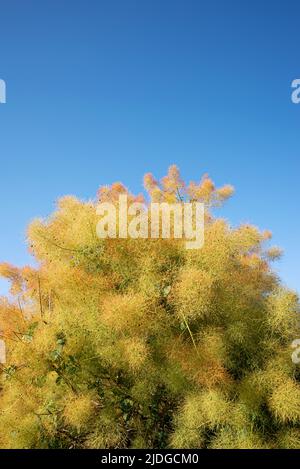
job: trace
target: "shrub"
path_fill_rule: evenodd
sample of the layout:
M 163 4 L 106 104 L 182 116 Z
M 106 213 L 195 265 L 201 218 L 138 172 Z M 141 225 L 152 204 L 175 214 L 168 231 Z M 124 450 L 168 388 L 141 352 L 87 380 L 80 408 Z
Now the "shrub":
M 96 235 L 96 202 L 82 202 L 71 196 L 61 199 L 55 212 L 48 220 L 35 220 L 28 229 L 28 245 L 39 266 L 18 268 L 5 264 L 0 265 L 0 274 L 11 281 L 11 297 L 0 301 L 0 329 L 7 345 L 7 363 L 1 366 L 0 411 L 0 446 L 4 448 L 194 448 L 226 448 L 299 447 L 300 415 L 299 369 L 291 361 L 290 342 L 299 336 L 299 305 L 297 295 L 283 287 L 271 267 L 271 262 L 280 252 L 267 246 L 271 235 L 247 224 L 234 228 L 214 215 L 214 211 L 234 192 L 231 185 L 218 189 L 207 176 L 186 186 L 174 165 L 160 183 L 149 174 L 144 177 L 150 200 L 183 203 L 186 199 L 205 203 L 205 243 L 202 249 L 186 251 L 183 239 L 99 239 Z M 126 193 L 131 201 L 138 200 L 120 182 L 99 190 L 97 198 L 117 204 L 119 194 Z

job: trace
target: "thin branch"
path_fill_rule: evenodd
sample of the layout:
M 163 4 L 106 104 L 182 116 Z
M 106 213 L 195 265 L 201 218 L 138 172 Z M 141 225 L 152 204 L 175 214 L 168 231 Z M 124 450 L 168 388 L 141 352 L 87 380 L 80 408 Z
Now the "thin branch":
M 43 311 L 42 302 L 41 287 L 40 278 L 38 275 L 38 291 L 39 295 L 40 311 L 41 317 L 43 320 Z
M 39 236 L 54 246 L 62 250 L 68 251 L 71 252 L 79 252 L 82 250 L 78 249 L 75 249 L 69 248 L 62 246 L 61 246 L 45 236 L 43 234 L 39 233 Z
M 52 308 L 52 290 L 50 289 L 48 296 L 48 306 L 49 314 L 51 314 Z
M 21 315 L 22 319 L 25 325 L 26 323 L 25 316 L 21 303 L 19 295 L 17 299 L 19 308 Z
M 194 347 L 198 356 L 199 356 L 199 354 L 194 337 L 187 321 L 183 313 L 182 312 L 182 316 L 187 329 L 189 333 Z
M 180 193 L 178 186 L 176 189 L 177 195 L 180 201 L 183 202 L 183 198 Z

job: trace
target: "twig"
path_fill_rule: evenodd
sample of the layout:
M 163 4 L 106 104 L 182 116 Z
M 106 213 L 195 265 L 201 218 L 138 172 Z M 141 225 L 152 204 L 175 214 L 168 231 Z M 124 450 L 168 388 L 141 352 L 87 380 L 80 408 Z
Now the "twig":
M 192 332 L 186 319 L 183 313 L 182 312 L 182 316 L 185 324 L 192 340 L 192 342 L 198 356 L 199 356 L 199 353 L 197 348 L 196 343 L 193 336 Z
M 39 295 L 40 311 L 41 317 L 43 320 L 43 309 L 42 304 L 41 287 L 40 278 L 38 275 L 38 291 Z

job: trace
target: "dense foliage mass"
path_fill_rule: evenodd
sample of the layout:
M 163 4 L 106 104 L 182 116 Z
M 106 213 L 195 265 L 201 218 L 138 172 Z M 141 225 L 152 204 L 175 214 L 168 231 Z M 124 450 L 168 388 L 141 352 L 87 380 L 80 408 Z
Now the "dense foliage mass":
M 233 193 L 231 185 L 217 189 L 207 175 L 198 183 L 183 184 L 174 165 L 158 184 L 150 174 L 145 176 L 145 185 L 151 200 L 169 202 L 189 200 L 205 202 L 205 243 L 202 249 L 186 250 L 183 240 L 167 239 L 99 239 L 96 234 L 96 202 L 84 202 L 69 196 L 59 200 L 57 209 L 50 219 L 33 221 L 28 232 L 29 247 L 39 267 L 16 268 L 8 264 L 1 264 L 0 274 L 11 281 L 11 297 L 0 302 L 0 331 L 7 344 L 7 363 L 1 366 L 0 383 L 0 448 L 295 448 L 300 447 L 300 369 L 291 360 L 291 342 L 299 336 L 299 307 L 297 295 L 283 286 L 269 265 L 279 254 L 278 248 L 268 248 L 269 234 L 247 224 L 234 229 L 224 220 L 212 215 L 213 210 Z M 98 200 L 117 203 L 119 194 L 129 192 L 119 183 L 99 189 Z M 141 200 L 130 195 L 129 200 Z

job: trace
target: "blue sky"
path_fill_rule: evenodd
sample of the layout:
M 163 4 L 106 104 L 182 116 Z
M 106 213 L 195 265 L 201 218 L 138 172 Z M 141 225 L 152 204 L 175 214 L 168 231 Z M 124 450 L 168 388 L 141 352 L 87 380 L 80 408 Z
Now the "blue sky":
M 274 232 L 274 243 L 284 248 L 285 256 L 275 267 L 289 286 L 300 291 L 299 275 L 300 253 L 298 243 L 300 232 L 299 210 L 300 128 L 300 105 L 291 103 L 291 81 L 300 77 L 299 30 L 300 6 L 296 1 L 269 1 L 131 0 L 25 0 L 2 0 L 0 4 L 0 77 L 7 83 L 7 104 L 0 106 L 0 187 L 1 209 L 0 259 L 19 265 L 30 262 L 25 243 L 25 232 L 28 222 L 37 216 L 46 216 L 53 210 L 56 198 L 65 194 L 73 194 L 86 199 L 94 197 L 98 186 L 120 180 L 135 192 L 141 191 L 143 174 L 150 170 L 157 176 L 163 176 L 170 164 L 177 163 L 186 179 L 198 179 L 207 171 L 218 184 L 231 183 L 236 187 L 236 196 L 219 212 L 234 224 L 247 221 Z M 0 281 L 0 293 L 7 290 L 6 282 Z

